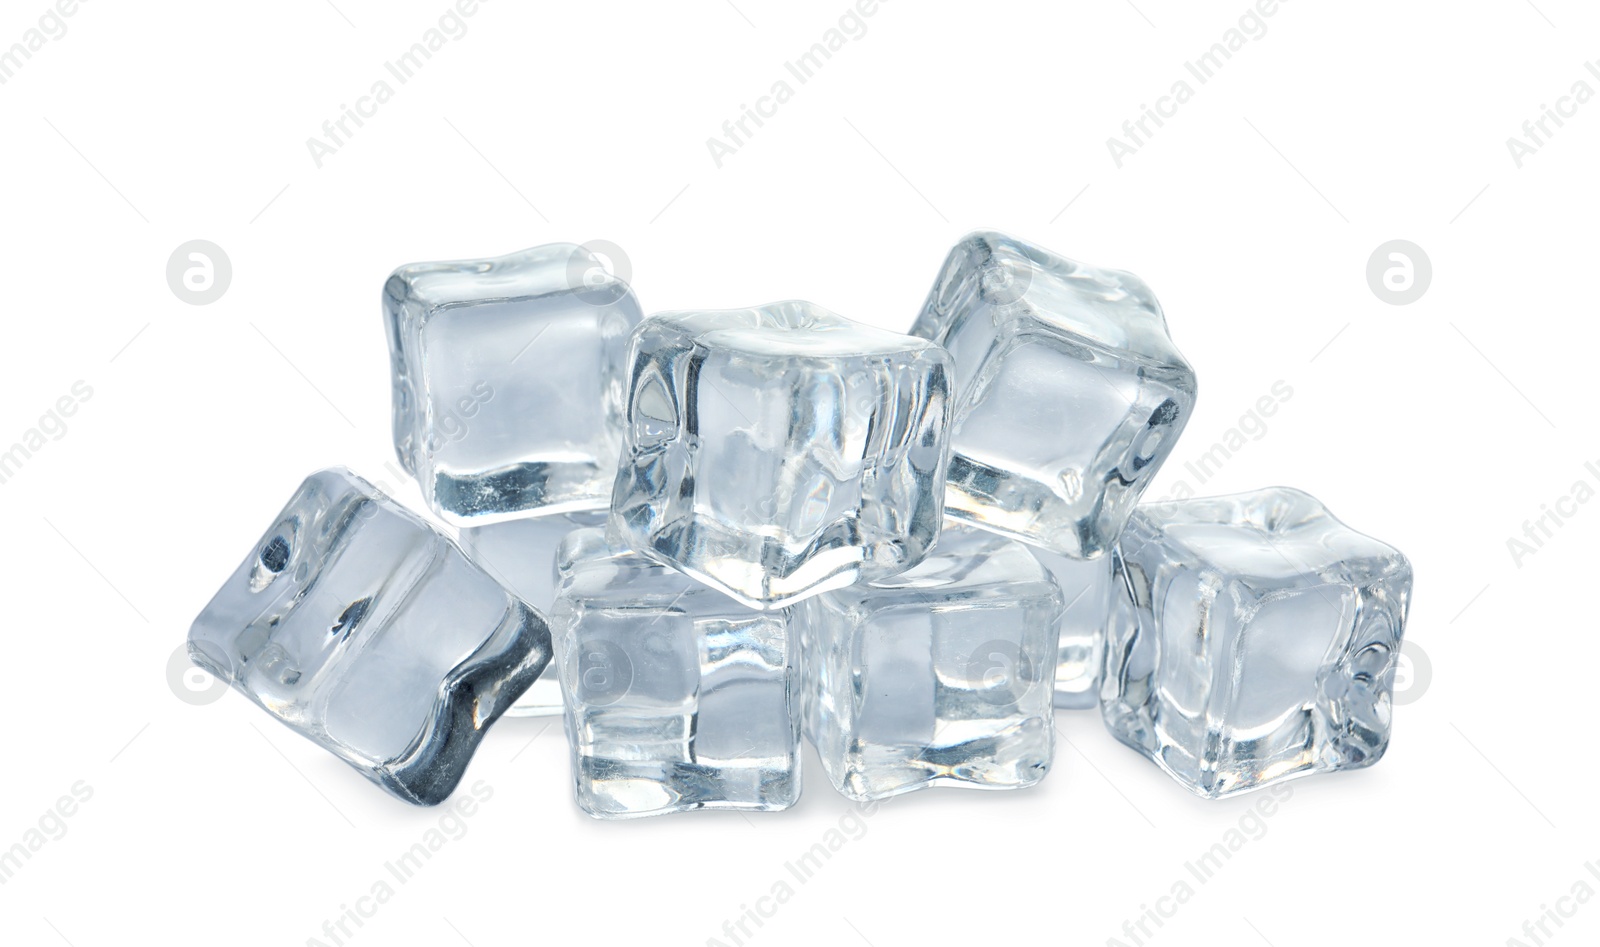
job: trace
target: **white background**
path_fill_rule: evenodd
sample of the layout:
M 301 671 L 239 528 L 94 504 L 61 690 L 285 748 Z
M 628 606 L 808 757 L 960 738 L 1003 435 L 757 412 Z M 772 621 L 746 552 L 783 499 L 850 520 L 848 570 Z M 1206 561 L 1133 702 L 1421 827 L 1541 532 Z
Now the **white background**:
M 701 814 L 601 825 L 575 809 L 559 727 L 511 719 L 490 732 L 466 777 L 494 794 L 345 944 L 706 943 L 785 878 L 796 890 L 745 943 L 904 944 L 998 939 L 1070 944 L 1137 943 L 1122 929 L 1185 879 L 1196 890 L 1145 944 L 1505 943 L 1546 908 L 1576 911 L 1546 943 L 1594 943 L 1600 908 L 1564 900 L 1600 852 L 1592 790 L 1593 569 L 1600 503 L 1564 502 L 1600 455 L 1593 412 L 1597 103 L 1586 104 L 1518 169 L 1505 140 L 1570 89 L 1600 52 L 1600 13 L 1578 0 L 1288 3 L 1204 86 L 1182 68 L 1237 24 L 1247 0 L 946 3 L 890 0 L 803 86 L 783 70 L 847 12 L 846 2 L 489 3 L 403 87 L 382 69 L 446 13 L 448 0 L 86 3 L 0 89 L 0 257 L 7 265 L 0 448 L 20 439 L 80 379 L 93 394 L 0 488 L 4 521 L 5 759 L 0 787 L 0 849 L 20 840 L 75 783 L 93 794 L 0 889 L 6 943 L 116 945 L 142 930 L 168 944 L 336 944 L 324 931 L 446 813 L 406 808 L 233 694 L 203 705 L 167 668 L 192 619 L 308 471 L 341 462 L 418 500 L 393 473 L 379 288 L 402 262 L 493 255 L 556 240 L 616 242 L 646 309 L 738 306 L 797 296 L 882 327 L 908 327 L 949 245 L 975 227 L 1003 229 L 1080 260 L 1135 270 L 1154 287 L 1201 382 L 1197 413 L 1152 494 L 1163 494 L 1280 379 L 1294 395 L 1201 489 L 1216 494 L 1282 482 L 1310 490 L 1346 521 L 1405 550 L 1418 577 L 1408 639 L 1431 659 L 1431 683 L 1409 668 L 1388 757 L 1367 772 L 1305 780 L 1214 878 L 1201 885 L 1184 869 L 1265 798 L 1201 802 L 1109 737 L 1094 713 L 1061 713 L 1056 768 L 1039 788 L 1021 793 L 922 792 L 887 804 L 805 885 L 783 869 L 851 811 L 812 765 L 800 805 L 777 815 Z M 1412 305 L 1387 305 L 1364 275 L 1373 248 L 1395 237 L 1417 242 L 1432 260 L 1433 285 Z M 164 270 L 175 247 L 199 237 L 231 257 L 233 282 L 219 302 L 194 307 L 170 290 Z M 1119 170 L 1105 141 L 1183 77 L 1195 95 Z M 383 77 L 395 96 L 318 169 L 305 142 Z M 785 77 L 794 96 L 718 168 L 705 141 Z M 1557 502 L 1571 514 L 1541 549 L 1514 561 L 1506 542 Z M 25 37 L 47 0 L 5 0 L 0 49 Z

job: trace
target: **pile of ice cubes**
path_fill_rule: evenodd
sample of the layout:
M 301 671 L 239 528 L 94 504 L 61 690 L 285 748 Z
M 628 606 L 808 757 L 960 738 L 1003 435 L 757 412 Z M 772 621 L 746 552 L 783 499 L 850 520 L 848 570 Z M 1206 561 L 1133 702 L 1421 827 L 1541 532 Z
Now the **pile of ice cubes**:
M 645 318 L 630 286 L 587 265 L 583 248 L 559 243 L 491 260 L 403 266 L 382 293 L 393 371 L 394 443 L 441 526 L 425 521 L 342 467 L 311 475 L 196 622 L 188 642 L 194 660 L 406 802 L 435 805 L 455 789 L 483 732 L 503 714 L 564 714 L 578 805 L 596 818 L 627 818 L 703 808 L 782 810 L 799 799 L 802 733 L 837 790 L 860 801 L 941 785 L 1010 790 L 1039 782 L 1053 763 L 1053 708 L 1098 708 L 1109 730 L 1192 791 L 1214 799 L 1305 774 L 1369 766 L 1384 753 L 1412 570 L 1399 551 L 1346 527 L 1309 495 L 1283 487 L 1224 497 L 1138 504 L 1193 411 L 1197 383 L 1149 289 L 1133 274 L 1081 265 L 1014 238 L 980 231 L 956 244 L 907 336 L 869 327 L 798 300 L 740 310 L 665 312 Z

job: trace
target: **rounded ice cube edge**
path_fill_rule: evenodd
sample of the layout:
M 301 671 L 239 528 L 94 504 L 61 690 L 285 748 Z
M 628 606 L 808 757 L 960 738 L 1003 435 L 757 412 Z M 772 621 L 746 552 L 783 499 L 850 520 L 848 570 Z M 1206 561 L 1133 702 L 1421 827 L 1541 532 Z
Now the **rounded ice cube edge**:
M 1192 782 L 1160 758 L 1159 754 L 1154 754 L 1112 730 L 1113 737 L 1148 760 L 1164 775 L 1194 797 L 1209 801 L 1221 801 L 1262 792 L 1271 792 L 1282 786 L 1308 778 L 1337 776 L 1358 773 L 1373 766 L 1386 755 L 1388 743 L 1362 763 L 1331 770 L 1302 769 L 1280 775 L 1265 781 L 1224 788 L 1208 788 Z
M 797 762 L 794 777 L 795 789 L 792 796 L 780 802 L 758 803 L 720 801 L 697 802 L 689 805 L 666 805 L 650 809 L 604 809 L 592 806 L 575 786 L 574 803 L 586 817 L 602 823 L 628 822 L 696 813 L 720 813 L 732 815 L 754 813 L 776 813 L 790 810 L 799 803 L 803 790 L 800 786 L 803 764 Z
M 548 639 L 548 626 L 534 609 L 517 599 L 515 605 L 499 629 L 444 682 L 428 725 L 403 755 L 382 764 L 373 780 L 396 797 L 419 806 L 435 806 L 453 794 L 489 727 L 514 706 L 517 699 L 536 681 L 552 659 L 548 644 L 541 652 L 536 646 L 541 633 Z
M 762 612 L 777 612 L 797 605 L 819 594 L 844 588 L 866 581 L 850 571 L 837 573 L 824 582 L 792 593 L 764 599 L 750 596 L 708 574 L 654 548 L 632 546 L 634 538 L 624 527 L 618 532 L 614 532 L 609 524 L 605 527 L 607 542 L 630 549 L 642 557 L 690 578 L 697 583 L 726 596 L 743 607 Z
M 1049 766 L 1017 781 L 1003 785 L 990 785 L 952 779 L 930 782 L 906 784 L 884 791 L 860 791 L 852 788 L 849 782 L 835 782 L 832 776 L 828 776 L 829 785 L 841 796 L 855 803 L 868 803 L 881 802 L 912 794 L 931 790 L 940 792 L 944 790 L 973 791 L 985 793 L 1006 793 L 1030 790 L 1036 787 L 1047 778 L 1054 767 L 1055 746 L 1052 733 L 1050 738 L 1052 762 Z

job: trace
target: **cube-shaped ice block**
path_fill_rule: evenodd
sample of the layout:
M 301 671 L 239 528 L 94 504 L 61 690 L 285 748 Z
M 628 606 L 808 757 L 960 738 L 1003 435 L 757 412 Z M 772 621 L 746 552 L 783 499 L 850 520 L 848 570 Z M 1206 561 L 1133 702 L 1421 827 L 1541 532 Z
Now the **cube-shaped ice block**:
M 528 515 L 607 507 L 619 450 L 623 360 L 629 333 L 643 316 L 628 284 L 599 269 L 586 249 L 570 244 L 552 244 L 494 259 L 409 265 L 396 270 L 384 286 L 383 303 L 392 364 L 394 441 L 401 463 L 418 482 L 431 509 L 455 525 L 480 524 Z
M 689 574 L 754 608 L 781 607 L 818 592 L 900 572 L 919 562 L 940 531 L 946 451 L 948 355 L 924 340 L 859 325 L 809 303 L 789 300 L 747 310 L 660 313 L 643 322 L 631 341 L 624 446 L 613 499 L 611 539 Z
M 572 755 L 577 802 L 585 812 L 601 819 L 622 819 L 699 809 L 778 810 L 794 804 L 800 791 L 797 645 L 792 635 L 789 610 L 754 611 L 658 563 L 608 544 L 602 529 L 570 533 L 558 556 L 559 585 L 551 623 L 561 641 L 560 679 L 566 702 L 565 723 Z
M 1108 634 L 1102 714 L 1110 730 L 1195 793 L 1214 798 L 1252 790 L 1290 777 L 1371 765 L 1384 754 L 1390 733 L 1392 688 L 1412 583 L 1411 565 L 1400 552 L 1339 522 L 1316 499 L 1295 489 L 1273 488 L 1231 496 L 1149 504 L 1133 514 L 1113 560 L 1119 587 Z
M 332 752 L 399 799 L 421 805 L 437 804 L 454 790 L 484 732 L 539 674 L 550 660 L 550 635 L 543 618 L 472 564 L 450 540 L 344 468 L 332 468 L 309 476 L 240 566 L 192 624 L 188 643 L 191 660 L 231 685 L 289 727 Z
M 947 347 L 954 361 L 954 413 L 946 514 L 1074 558 L 1096 558 L 1110 550 L 1138 499 L 1187 422 L 1197 393 L 1194 373 L 1170 339 L 1162 310 L 1147 286 L 1131 273 L 1088 267 L 1000 233 L 970 234 L 952 250 L 911 333 Z
M 554 601 L 556 554 L 561 543 L 572 530 L 583 528 L 603 527 L 608 516 L 603 510 L 576 512 L 524 518 L 481 526 L 462 528 L 459 533 L 459 544 L 469 558 L 526 603 L 547 615 Z M 563 707 L 558 678 L 557 655 L 536 681 L 506 712 L 507 716 L 547 716 L 561 713 Z
M 1055 667 L 1054 706 L 1064 709 L 1097 708 L 1103 662 L 1106 625 L 1111 604 L 1112 582 L 1112 557 L 1104 556 L 1090 560 L 1073 559 L 1038 547 L 1030 547 L 1030 551 L 1050 571 L 1062 590 L 1064 610 L 1060 623 L 1058 655 Z
M 798 605 L 803 626 L 806 730 L 834 787 L 852 799 L 876 799 L 937 785 L 1008 789 L 1033 785 L 1048 771 L 1053 749 L 1052 680 L 1063 599 L 1050 573 L 1020 544 L 991 533 L 948 523 L 934 551 L 919 565 L 899 576 L 827 592 Z

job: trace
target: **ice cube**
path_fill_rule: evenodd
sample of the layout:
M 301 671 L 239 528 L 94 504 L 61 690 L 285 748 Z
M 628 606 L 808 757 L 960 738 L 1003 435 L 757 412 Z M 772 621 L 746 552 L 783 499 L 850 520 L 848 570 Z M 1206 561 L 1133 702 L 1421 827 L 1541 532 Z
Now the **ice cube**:
M 969 234 L 951 251 L 911 334 L 945 345 L 954 360 L 952 450 L 947 489 L 947 514 L 1071 557 L 1095 559 L 1111 548 L 1139 497 L 1187 423 L 1196 394 L 1195 374 L 1170 340 L 1162 310 L 1147 286 L 1131 273 L 1088 267 L 1000 233 Z
M 527 515 L 607 507 L 619 450 L 623 360 L 628 335 L 643 316 L 628 284 L 604 273 L 583 248 L 560 242 L 489 260 L 413 264 L 399 269 L 386 281 L 383 301 L 392 362 L 394 441 L 402 466 L 416 478 L 431 509 L 455 525 L 481 524 Z
M 810 303 L 789 300 L 752 309 L 655 314 L 639 327 L 631 344 L 624 446 L 613 499 L 611 539 L 694 576 L 753 608 L 779 608 L 821 591 L 900 572 L 919 562 L 938 534 L 942 511 L 948 413 L 946 352 L 925 341 L 856 324 Z
M 857 800 L 881 798 L 941 784 L 996 789 L 1028 787 L 1043 777 L 1051 763 L 1053 742 L 1052 679 L 1063 598 L 1051 575 L 1024 546 L 993 533 L 947 523 L 934 551 L 920 564 L 902 575 L 820 594 L 797 606 L 805 631 L 804 675 L 806 730 L 834 787 Z
M 669 568 L 607 543 L 603 529 L 585 529 L 569 534 L 558 555 L 559 584 L 551 621 L 561 642 L 560 678 L 566 702 L 565 723 L 572 755 L 577 802 L 584 811 L 597 818 L 622 819 L 698 809 L 779 810 L 793 805 L 800 791 L 797 647 L 792 636 L 789 610 L 753 611 Z
M 1097 707 L 1104 653 L 1105 632 L 1113 585 L 1111 556 L 1088 560 L 1074 559 L 1037 547 L 1030 547 L 1030 551 L 1052 574 L 1061 588 L 1065 605 L 1059 628 L 1058 656 L 1055 667 L 1054 707 L 1066 709 L 1083 709 Z
M 1230 496 L 1144 505 L 1132 516 L 1113 559 L 1119 590 L 1109 628 L 1101 711 L 1110 730 L 1198 795 L 1215 798 L 1255 789 L 1295 776 L 1369 766 L 1383 755 L 1389 739 L 1392 688 L 1413 580 L 1410 564 L 1401 553 L 1340 523 L 1311 495 L 1281 487 Z
M 460 529 L 459 542 L 467 556 L 525 602 L 547 615 L 554 601 L 556 552 L 565 536 L 574 529 L 602 527 L 608 517 L 604 511 L 584 511 L 527 518 Z M 558 678 L 557 655 L 536 681 L 506 712 L 506 716 L 540 716 L 560 714 L 563 706 Z
M 245 560 L 196 619 L 189 634 L 190 658 L 290 727 L 341 758 L 390 793 L 410 803 L 433 806 L 454 790 L 486 728 L 536 679 L 550 659 L 550 635 L 543 618 L 471 563 L 451 541 L 348 470 L 334 467 L 309 476 Z

